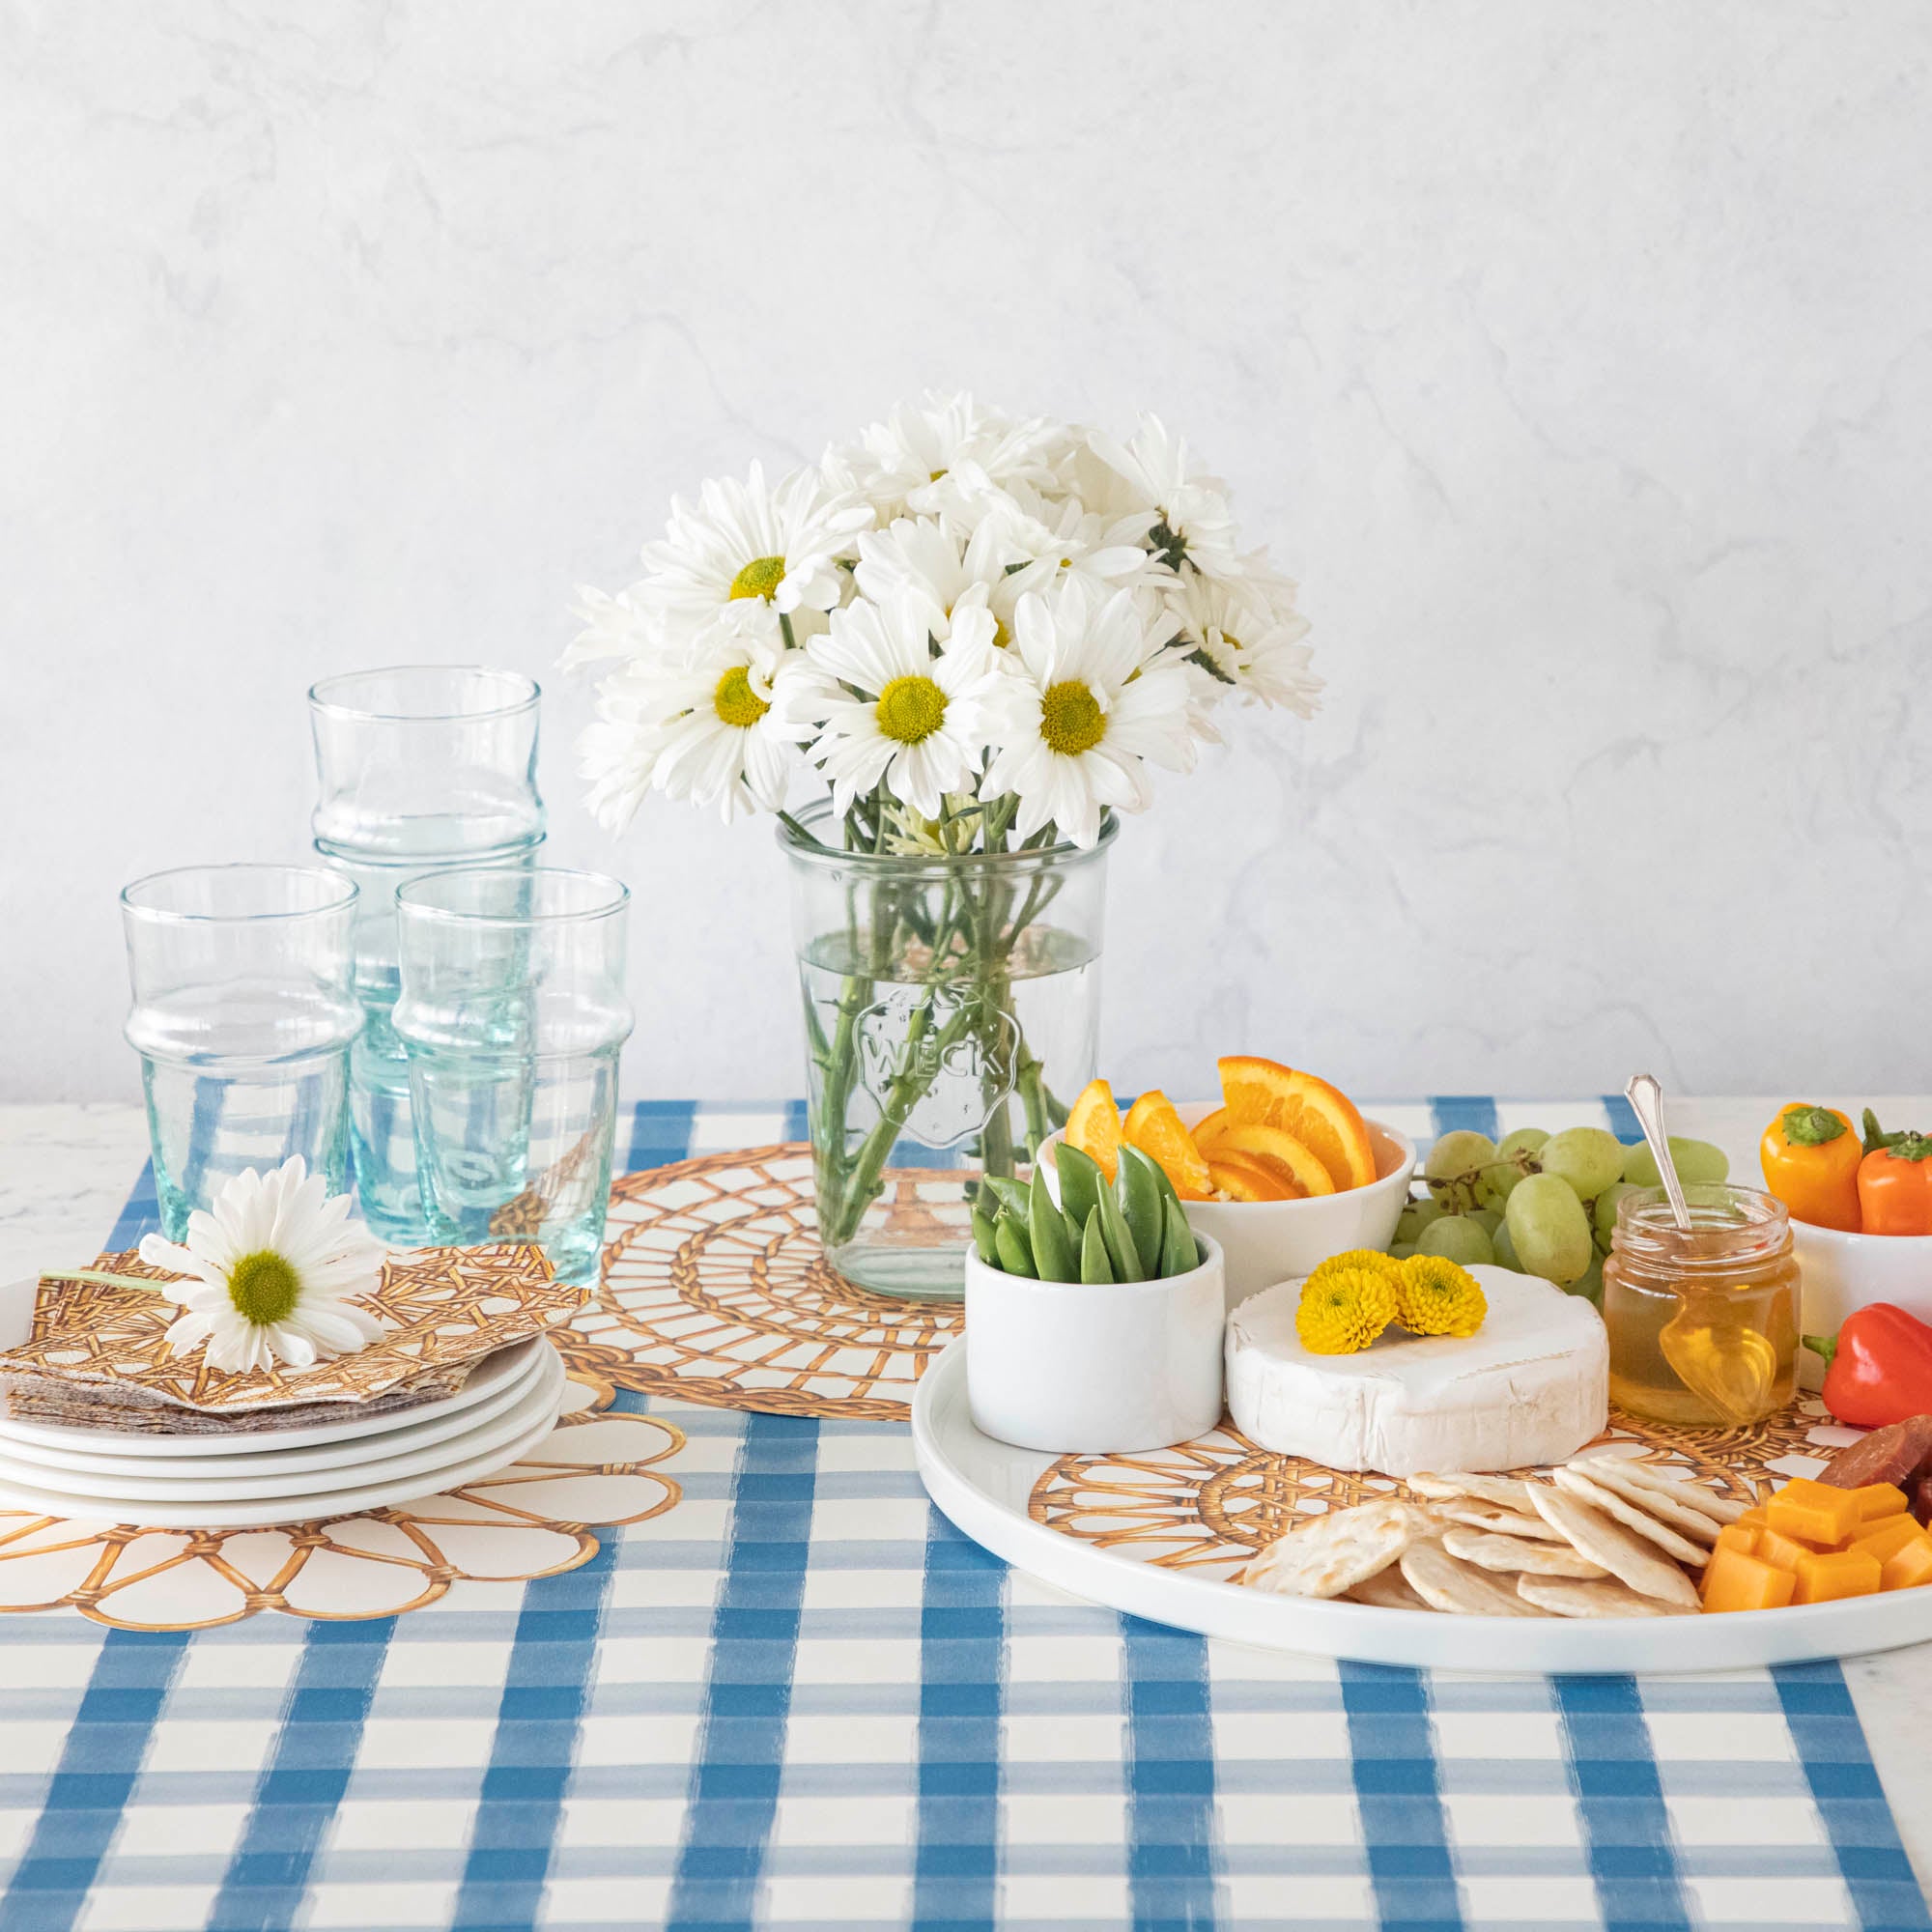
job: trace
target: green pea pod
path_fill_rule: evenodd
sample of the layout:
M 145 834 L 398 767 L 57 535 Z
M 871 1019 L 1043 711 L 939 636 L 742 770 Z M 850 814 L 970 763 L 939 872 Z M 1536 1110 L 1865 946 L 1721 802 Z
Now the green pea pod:
M 1099 1192 L 1096 1209 L 1107 1251 L 1118 1281 L 1132 1283 L 1149 1279 L 1147 1267 L 1142 1261 L 1113 1187 L 1102 1187 Z
M 1037 1271 L 1022 1223 L 1009 1213 L 1003 1211 L 995 1227 L 995 1240 L 999 1265 L 1008 1273 L 1028 1278 L 1037 1278 Z
M 1076 1228 L 1084 1228 L 1097 1203 L 1097 1191 L 1105 1182 L 1101 1171 L 1090 1155 L 1062 1142 L 1055 1152 L 1062 1207 Z
M 1081 1281 L 1088 1284 L 1113 1284 L 1116 1278 L 1110 1260 L 1100 1222 L 1100 1213 L 1097 1204 L 1087 1216 L 1081 1246 Z
M 1008 1176 L 983 1176 L 981 1185 L 991 1190 L 1000 1207 L 1024 1219 L 1029 1211 L 1029 1194 L 1026 1185 Z
M 1074 1237 L 1052 1201 L 1043 1171 L 1037 1166 L 1031 1187 L 1029 1225 L 1032 1250 L 1041 1280 L 1072 1283 L 1078 1280 L 1078 1252 Z
M 1178 1199 L 1169 1197 L 1164 1204 L 1164 1226 L 1161 1255 L 1160 1277 L 1167 1278 L 1190 1272 L 1201 1264 L 1199 1246 Z
M 975 1246 L 980 1261 L 988 1266 L 998 1267 L 1000 1264 L 997 1252 L 994 1223 L 976 1205 L 969 1210 Z
M 1123 1145 L 1120 1153 L 1120 1163 L 1115 1186 L 1122 1214 L 1139 1254 L 1153 1273 L 1159 1272 L 1155 1266 L 1163 1248 L 1164 1203 L 1156 1164 L 1140 1149 Z

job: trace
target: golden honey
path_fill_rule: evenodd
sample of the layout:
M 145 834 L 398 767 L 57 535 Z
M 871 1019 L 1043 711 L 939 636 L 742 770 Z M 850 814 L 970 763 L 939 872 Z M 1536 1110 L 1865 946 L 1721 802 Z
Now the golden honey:
M 1799 1325 L 1799 1270 L 1784 1205 L 1761 1190 L 1720 1184 L 1686 1187 L 1692 1224 L 1689 1235 L 1678 1229 L 1662 1189 L 1642 1190 L 1623 1198 L 1605 1268 L 1603 1312 L 1609 1343 L 1609 1397 L 1612 1406 L 1633 1416 L 1691 1427 L 1741 1428 L 1788 1404 L 1794 1392 Z

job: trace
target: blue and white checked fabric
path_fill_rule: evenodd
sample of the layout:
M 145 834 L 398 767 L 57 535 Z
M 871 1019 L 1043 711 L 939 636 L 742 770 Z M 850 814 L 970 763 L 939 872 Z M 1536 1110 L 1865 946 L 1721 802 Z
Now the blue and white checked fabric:
M 1835 1664 L 1691 1679 L 1461 1677 L 1278 1656 L 1175 1632 L 1061 1597 L 963 1541 L 923 1500 L 904 1426 L 748 1414 L 623 1396 L 687 1431 L 678 1507 L 616 1535 L 585 1569 L 527 1584 L 464 1584 L 431 1608 L 367 1623 L 308 1623 L 276 1614 L 185 1635 L 109 1633 L 69 1611 L 0 1622 L 0 1932 L 268 1932 L 679 1928 L 1179 1928 L 1539 1932 L 1739 1927 L 1921 1932 L 1930 1925 Z M 635 1112 L 631 1166 L 799 1135 L 802 1109 L 644 1104 Z M 1497 1122 L 1491 1101 L 1452 1100 L 1376 1113 L 1428 1129 Z M 152 1184 L 128 1201 L 114 1245 L 153 1224 Z

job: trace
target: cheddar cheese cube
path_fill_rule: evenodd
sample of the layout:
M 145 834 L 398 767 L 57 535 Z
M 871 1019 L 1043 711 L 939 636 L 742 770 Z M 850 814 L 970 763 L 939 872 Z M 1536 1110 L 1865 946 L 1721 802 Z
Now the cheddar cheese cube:
M 1884 1561 L 1881 1573 L 1881 1588 L 1888 1591 L 1921 1586 L 1932 1581 L 1932 1537 L 1922 1532 L 1918 1536 L 1907 1542 Z
M 1774 1494 L 1766 1508 L 1769 1528 L 1822 1549 L 1835 1549 L 1850 1540 L 1862 1518 L 1855 1492 L 1797 1477 Z
M 1883 1564 L 1907 1545 L 1923 1538 L 1925 1534 L 1909 1515 L 1894 1515 L 1886 1517 L 1865 1526 L 1853 1541 L 1851 1548 L 1864 1550 L 1873 1555 Z
M 1701 1596 L 1705 1612 L 1720 1612 L 1783 1607 L 1792 1602 L 1797 1582 L 1797 1576 L 1732 1548 L 1718 1548 L 1704 1570 Z
M 1883 1569 L 1878 1559 L 1867 1551 L 1854 1548 L 1807 1553 L 1797 1566 L 1797 1585 L 1792 1602 L 1803 1605 L 1878 1593 Z
M 1751 1553 L 1774 1567 L 1796 1574 L 1801 1559 L 1816 1552 L 1811 1545 L 1785 1534 L 1776 1529 L 1767 1527 L 1757 1532 L 1755 1545 Z
M 1767 1522 L 1767 1510 L 1765 1504 L 1759 1503 L 1747 1508 L 1740 1517 L 1735 1520 L 1737 1524 L 1756 1528 L 1763 1528 Z
M 1908 1498 L 1904 1491 L 1889 1483 L 1876 1483 L 1852 1490 L 1849 1493 L 1859 1502 L 1861 1520 L 1866 1522 L 1902 1514 L 1908 1510 Z
M 1715 1540 L 1715 1549 L 1735 1549 L 1745 1555 L 1754 1554 L 1761 1528 L 1739 1521 L 1733 1521 L 1724 1525 L 1719 1532 Z

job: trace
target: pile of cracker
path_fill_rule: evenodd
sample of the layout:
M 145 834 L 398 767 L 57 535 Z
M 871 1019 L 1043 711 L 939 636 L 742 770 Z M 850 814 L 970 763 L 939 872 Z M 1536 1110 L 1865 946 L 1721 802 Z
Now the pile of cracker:
M 1377 1606 L 1477 1615 L 1599 1617 L 1658 1616 L 1699 1612 L 1696 1581 L 1722 1526 L 1744 1514 L 1745 1506 L 1640 1462 L 1602 1454 L 1576 1459 L 1542 1479 L 1479 1473 L 1415 1474 L 1406 1483 L 1423 1504 L 1392 1497 L 1331 1513 L 1297 1526 L 1257 1553 L 1239 1580 L 1283 1595 L 1348 1600 Z

